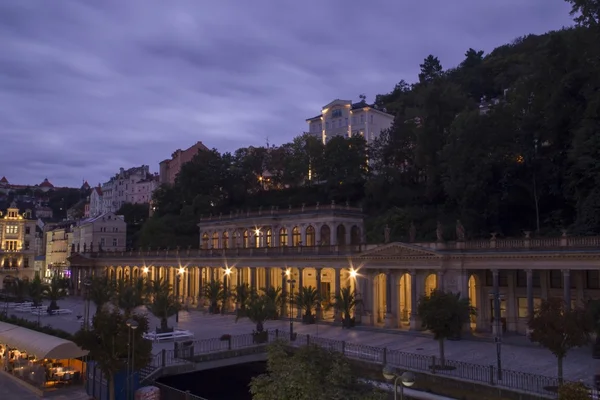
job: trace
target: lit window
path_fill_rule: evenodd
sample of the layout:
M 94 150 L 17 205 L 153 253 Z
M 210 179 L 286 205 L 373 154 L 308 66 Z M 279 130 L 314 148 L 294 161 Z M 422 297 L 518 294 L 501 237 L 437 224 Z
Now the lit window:
M 18 226 L 16 225 L 7 225 L 6 228 L 6 233 L 9 234 L 17 234 L 18 232 Z

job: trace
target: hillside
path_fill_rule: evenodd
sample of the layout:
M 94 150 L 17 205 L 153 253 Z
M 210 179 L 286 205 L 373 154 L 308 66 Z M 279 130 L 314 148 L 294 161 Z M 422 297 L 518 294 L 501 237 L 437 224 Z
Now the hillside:
M 556 235 L 563 229 L 579 234 L 600 234 L 600 228 L 600 163 L 600 73 L 600 38 L 597 25 L 522 37 L 487 54 L 470 48 L 466 53 L 464 61 L 456 68 L 444 70 L 439 60 L 433 55 L 424 60 L 418 82 L 411 84 L 401 81 L 390 93 L 377 96 L 375 104 L 397 115 L 393 126 L 376 145 L 367 148 L 362 138 L 334 138 L 324 145 L 314 138 L 300 137 L 278 148 L 243 148 L 234 153 L 203 152 L 183 168 L 174 187 L 159 189 L 155 196 L 156 214 L 142 229 L 139 243 L 145 246 L 197 245 L 197 229 L 194 222 L 201 215 L 228 213 L 233 210 L 331 202 L 361 204 L 368 215 L 369 241 L 382 240 L 385 223 L 392 227 L 392 239 L 405 240 L 411 220 L 416 225 L 419 239 L 434 238 L 438 219 L 446 228 L 446 237 L 452 240 L 455 221 L 460 218 L 469 237 L 488 237 L 491 231 L 508 236 L 523 235 L 523 230 Z

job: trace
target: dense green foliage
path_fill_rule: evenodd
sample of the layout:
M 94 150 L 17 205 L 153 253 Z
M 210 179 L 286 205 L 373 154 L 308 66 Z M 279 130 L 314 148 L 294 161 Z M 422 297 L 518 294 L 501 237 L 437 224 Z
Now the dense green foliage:
M 250 391 L 254 400 L 305 400 L 358 399 L 365 400 L 386 399 L 387 395 L 372 388 L 369 384 L 361 383 L 352 369 L 348 360 L 340 353 L 326 350 L 314 345 L 300 347 L 290 355 L 283 343 L 275 343 L 269 346 L 267 372 L 251 380 Z
M 390 224 L 392 240 L 406 240 L 411 221 L 416 227 L 417 240 L 434 238 L 438 220 L 449 230 L 460 218 L 469 237 L 489 237 L 490 231 L 513 237 L 527 230 L 542 234 L 559 234 L 562 228 L 576 234 L 600 234 L 599 154 L 600 150 L 600 41 L 597 0 L 571 0 L 579 26 L 538 36 L 528 35 L 487 53 L 469 48 L 460 66 L 446 70 L 433 54 L 423 61 L 417 83 L 399 82 L 390 93 L 376 96 L 375 105 L 395 115 L 395 123 L 374 145 L 367 146 L 362 138 L 333 138 L 325 145 L 313 137 L 303 136 L 279 147 L 243 147 L 234 153 L 202 152 L 182 168 L 175 185 L 161 188 L 155 194 L 156 215 L 143 227 L 139 244 L 144 246 L 183 247 L 198 245 L 197 221 L 202 216 L 225 214 L 239 210 L 321 204 L 346 203 L 362 206 L 367 216 L 367 240 L 382 242 L 385 224 Z

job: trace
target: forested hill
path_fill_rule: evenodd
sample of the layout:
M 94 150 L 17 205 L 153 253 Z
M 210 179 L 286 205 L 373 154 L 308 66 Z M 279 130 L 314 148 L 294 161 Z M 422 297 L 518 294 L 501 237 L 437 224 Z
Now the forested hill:
M 507 236 L 518 236 L 527 231 L 558 235 L 563 228 L 578 234 L 600 234 L 600 53 L 598 24 L 520 38 L 485 55 L 482 51 L 469 49 L 459 67 L 446 70 L 433 54 L 423 61 L 417 83 L 411 84 L 401 81 L 390 93 L 376 96 L 375 105 L 396 115 L 394 126 L 373 146 L 368 149 L 362 138 L 334 138 L 324 145 L 314 138 L 300 137 L 277 148 L 242 148 L 234 153 L 202 152 L 183 168 L 174 187 L 162 187 L 155 194 L 156 215 L 142 228 L 139 245 L 169 247 L 198 244 L 196 222 L 199 216 L 250 208 L 321 203 L 348 202 L 362 205 L 368 216 L 368 238 L 372 241 L 382 240 L 386 222 L 392 229 L 392 240 L 406 240 L 408 226 L 414 221 L 419 239 L 435 237 L 436 222 L 441 221 L 446 228 L 446 239 L 453 239 L 455 220 L 460 219 L 470 237 L 488 237 L 491 231 Z

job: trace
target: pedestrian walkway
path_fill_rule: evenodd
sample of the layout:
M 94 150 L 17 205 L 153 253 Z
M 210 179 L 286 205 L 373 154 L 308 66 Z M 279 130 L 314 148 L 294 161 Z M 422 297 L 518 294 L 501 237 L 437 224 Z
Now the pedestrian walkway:
M 295 332 L 338 340 L 380 347 L 411 353 L 430 356 L 439 356 L 438 344 L 428 333 L 383 330 L 363 326 L 348 330 L 334 325 L 321 323 L 310 325 L 303 325 L 298 321 L 294 321 Z M 557 361 L 550 351 L 533 344 L 529 344 L 525 337 L 507 337 L 501 347 L 502 368 L 506 369 L 553 377 L 557 375 Z M 173 317 L 169 319 L 169 325 L 192 331 L 197 339 L 217 338 L 224 334 L 237 335 L 251 332 L 256 326 L 244 318 L 235 323 L 235 317 L 231 315 L 213 315 L 200 311 L 180 311 L 178 325 Z M 447 359 L 488 366 L 497 364 L 496 345 L 486 336 L 458 341 L 446 341 L 445 352 Z M 600 360 L 592 359 L 590 345 L 570 352 L 564 362 L 564 377 L 569 380 L 582 380 L 588 384 L 593 384 L 593 375 L 600 370 Z M 58 302 L 61 307 L 69 308 L 74 311 L 73 315 L 42 317 L 42 325 L 47 324 L 73 333 L 80 329 L 80 324 L 75 316 L 83 314 L 84 302 L 78 298 L 69 298 Z M 265 328 L 289 330 L 289 320 L 266 321 Z M 149 314 L 150 330 L 160 325 L 160 320 Z M 163 348 L 172 348 L 172 343 L 155 344 L 154 353 Z M 34 315 L 22 315 L 31 320 L 37 320 Z M 136 312 L 147 313 L 145 307 L 140 307 Z M 94 310 L 93 303 L 90 308 L 93 316 Z

